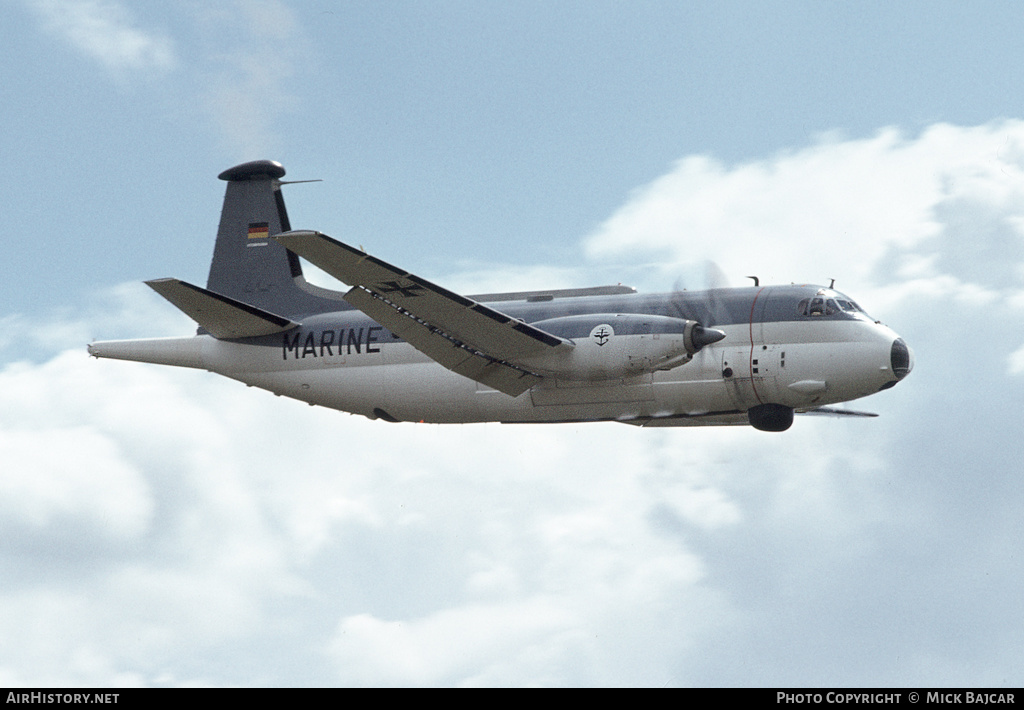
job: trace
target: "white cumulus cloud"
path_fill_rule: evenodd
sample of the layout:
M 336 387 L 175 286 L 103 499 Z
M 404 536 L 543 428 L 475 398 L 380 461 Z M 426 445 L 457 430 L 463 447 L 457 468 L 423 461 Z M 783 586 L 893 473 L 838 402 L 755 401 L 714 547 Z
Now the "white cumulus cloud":
M 916 350 L 917 366 L 905 382 L 862 403 L 883 415 L 872 420 L 801 419 L 780 436 L 741 428 L 651 430 L 612 424 L 545 426 L 385 424 L 296 403 L 206 373 L 87 358 L 83 347 L 29 357 L 24 319 L 12 313 L 3 321 L 14 330 L 0 375 L 0 488 L 4 521 L 0 543 L 0 678 L 21 685 L 299 684 L 396 685 L 856 685 L 1019 684 L 1024 617 L 1016 594 L 1024 574 L 1016 549 L 1022 534 L 1017 411 L 1024 396 L 1023 368 L 1019 238 L 1024 190 L 1017 185 L 1022 124 L 1006 122 L 973 128 L 936 126 L 911 139 L 889 130 L 862 141 L 832 138 L 762 161 L 730 168 L 705 157 L 683 158 L 676 172 L 639 191 L 588 243 L 595 263 L 645 250 L 673 265 L 708 256 L 735 273 L 844 271 L 851 294 L 895 326 Z M 63 338 L 132 336 L 152 322 L 178 336 L 190 331 L 168 305 L 126 287 L 103 308 L 58 321 Z M 824 238 L 846 223 L 848 238 Z M 699 223 L 711 241 L 689 236 Z
M 760 160 L 729 166 L 707 155 L 682 158 L 670 173 L 637 190 L 586 242 L 587 253 L 592 259 L 621 261 L 646 255 L 666 282 L 687 263 L 711 258 L 736 282 L 748 274 L 759 275 L 763 283 L 826 282 L 832 277 L 848 289 L 945 275 L 982 287 L 1021 291 L 1024 257 L 1024 121 L 1003 121 L 979 127 L 931 126 L 915 137 L 890 128 L 870 138 L 845 140 L 832 134 L 809 146 Z

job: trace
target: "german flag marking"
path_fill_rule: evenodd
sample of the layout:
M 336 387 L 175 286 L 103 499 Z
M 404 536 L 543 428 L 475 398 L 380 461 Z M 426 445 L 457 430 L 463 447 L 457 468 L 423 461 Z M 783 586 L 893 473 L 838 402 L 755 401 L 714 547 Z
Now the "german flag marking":
M 248 227 L 248 239 L 265 239 L 269 237 L 269 223 L 265 222 L 260 222 L 258 223 L 250 223 Z

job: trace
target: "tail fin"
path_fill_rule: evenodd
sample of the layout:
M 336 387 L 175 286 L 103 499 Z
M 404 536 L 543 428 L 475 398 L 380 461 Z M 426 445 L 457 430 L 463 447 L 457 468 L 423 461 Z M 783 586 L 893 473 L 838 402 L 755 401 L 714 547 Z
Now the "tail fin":
M 309 285 L 303 277 L 301 265 L 297 256 L 268 237 L 291 229 L 281 189 L 285 168 L 275 161 L 262 160 L 240 164 L 221 173 L 219 178 L 228 182 L 207 287 L 211 291 L 259 308 L 291 318 L 348 307 L 339 293 Z

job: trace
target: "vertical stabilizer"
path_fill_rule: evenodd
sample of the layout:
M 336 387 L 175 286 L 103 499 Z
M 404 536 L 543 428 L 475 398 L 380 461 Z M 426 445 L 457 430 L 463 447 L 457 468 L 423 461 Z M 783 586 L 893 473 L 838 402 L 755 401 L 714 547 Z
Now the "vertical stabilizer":
M 306 284 L 298 257 L 268 237 L 291 229 L 281 191 L 281 179 L 285 174 L 285 168 L 276 161 L 261 160 L 240 164 L 221 173 L 219 178 L 228 182 L 207 287 L 211 291 L 274 313 L 290 317 L 338 309 L 341 304 L 340 296 Z

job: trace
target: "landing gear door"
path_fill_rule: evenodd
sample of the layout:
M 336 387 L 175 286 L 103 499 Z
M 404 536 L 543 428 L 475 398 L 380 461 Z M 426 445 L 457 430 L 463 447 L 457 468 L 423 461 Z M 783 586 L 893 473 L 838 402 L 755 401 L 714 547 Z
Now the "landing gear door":
M 776 344 L 757 346 L 753 349 L 751 363 L 755 394 L 763 403 L 781 403 L 779 388 L 780 377 L 784 374 L 785 362 L 785 346 Z
M 750 347 L 745 348 L 723 348 L 722 374 L 726 389 L 735 407 L 740 410 L 745 410 L 759 403 L 754 393 L 754 385 L 752 381 Z
M 784 365 L 784 354 L 780 345 L 763 345 L 752 348 L 724 349 L 722 367 L 723 379 L 734 405 L 741 410 L 760 404 L 779 402 L 778 379 Z

